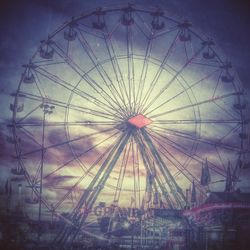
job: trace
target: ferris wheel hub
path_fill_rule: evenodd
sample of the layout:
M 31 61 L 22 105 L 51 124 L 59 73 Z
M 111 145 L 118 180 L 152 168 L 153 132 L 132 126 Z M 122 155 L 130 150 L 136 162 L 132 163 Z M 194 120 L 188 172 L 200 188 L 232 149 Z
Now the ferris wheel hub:
M 129 124 L 134 126 L 135 127 L 140 129 L 141 128 L 145 127 L 153 122 L 152 121 L 152 120 L 148 118 L 141 114 L 138 114 L 138 115 L 131 117 L 128 121 Z

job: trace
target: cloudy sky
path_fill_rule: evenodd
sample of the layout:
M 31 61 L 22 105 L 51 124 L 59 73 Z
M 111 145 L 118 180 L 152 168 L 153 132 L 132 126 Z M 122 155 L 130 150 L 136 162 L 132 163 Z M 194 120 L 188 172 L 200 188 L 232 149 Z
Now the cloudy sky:
M 1 124 L 0 137 L 0 145 L 1 143 L 0 156 L 1 178 L 2 184 L 9 176 L 10 168 L 16 164 L 12 156 L 15 155 L 13 146 L 5 142 L 9 132 L 4 124 L 10 120 L 12 115 L 8 107 L 12 101 L 10 94 L 17 89 L 20 76 L 23 71 L 22 65 L 27 63 L 38 47 L 41 40 L 45 39 L 48 35 L 64 22 L 72 17 L 88 10 L 94 9 L 100 6 L 109 6 L 113 4 L 126 4 L 126 1 L 97 0 L 91 1 L 63 0 L 48 1 L 42 0 L 27 0 L 23 1 L 8 1 L 1 3 L 0 18 L 0 99 L 1 110 L 0 119 Z M 195 30 L 200 34 L 205 34 L 209 37 L 213 38 L 217 46 L 216 51 L 222 55 L 224 59 L 231 61 L 237 71 L 248 96 L 250 89 L 250 78 L 249 74 L 250 64 L 250 46 L 249 42 L 250 36 L 248 31 L 250 23 L 250 18 L 248 14 L 250 9 L 246 3 L 242 1 L 213 0 L 206 4 L 198 0 L 152 1 L 149 0 L 145 1 L 135 0 L 129 2 L 135 4 L 162 8 L 173 18 L 179 20 L 183 20 L 187 19 L 191 21 Z M 57 166 L 69 160 L 70 151 L 63 146 L 58 150 L 52 150 L 48 154 L 47 164 L 51 166 L 51 171 Z M 58 174 L 49 180 L 59 187 L 62 183 L 71 185 L 72 178 L 76 178 L 83 173 L 80 171 L 73 176 L 71 170 L 65 170 L 63 178 Z M 48 145 L 51 144 L 61 143 L 59 138 L 63 138 L 64 131 L 56 130 L 50 130 L 47 140 Z M 92 164 L 95 159 L 94 155 L 98 155 L 99 151 L 92 151 L 87 157 L 83 159 L 84 164 Z M 31 158 L 27 158 L 27 164 L 31 164 L 39 165 L 39 160 L 35 152 Z M 97 141 L 87 139 L 84 140 L 85 149 L 91 148 Z M 80 142 L 71 145 L 76 153 L 80 153 L 82 147 Z M 245 179 L 242 177 L 243 186 L 244 190 L 250 190 L 247 178 L 245 173 Z M 35 146 L 29 141 L 22 145 L 28 153 L 30 146 Z M 68 115 L 72 121 L 76 121 L 76 114 L 73 112 Z M 200 152 L 207 151 L 209 159 L 209 148 L 200 146 Z M 79 132 L 78 128 L 69 131 L 73 136 Z M 218 133 L 211 129 L 211 135 L 207 134 L 210 138 Z M 186 160 L 180 155 L 178 160 L 183 162 Z M 77 98 L 75 100 L 71 105 L 77 105 Z M 106 136 L 113 135 L 110 131 L 105 134 Z M 180 143 L 180 138 L 176 137 L 177 143 Z M 34 129 L 32 132 L 39 136 Z M 98 131 L 101 129 L 96 127 L 94 129 Z M 59 121 L 55 118 L 52 122 Z M 114 174 L 113 179 L 118 179 Z M 188 142 L 182 141 L 183 145 Z M 110 144 L 116 142 L 111 140 Z M 64 152 L 62 156 L 59 151 Z M 34 119 L 29 122 L 36 122 Z M 227 143 L 234 143 L 229 140 Z M 166 73 L 165 77 L 170 77 Z M 176 90 L 172 90 L 174 95 Z M 62 92 L 60 96 L 65 96 Z M 102 149 L 107 149 L 108 145 Z M 129 157 L 133 153 L 128 153 Z M 177 105 L 183 105 L 179 102 Z M 174 148 L 172 153 L 175 153 Z

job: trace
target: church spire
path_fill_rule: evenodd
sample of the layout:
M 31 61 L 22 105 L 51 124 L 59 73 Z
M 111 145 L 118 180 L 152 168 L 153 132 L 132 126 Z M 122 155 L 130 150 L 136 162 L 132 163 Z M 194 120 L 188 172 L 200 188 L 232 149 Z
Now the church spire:
M 203 167 L 202 165 L 202 171 L 201 175 L 200 184 L 203 186 L 207 186 L 211 180 L 210 172 L 209 169 L 207 160 L 207 158 Z
M 196 195 L 196 189 L 194 181 L 192 182 L 191 197 L 191 203 L 196 203 L 197 202 Z

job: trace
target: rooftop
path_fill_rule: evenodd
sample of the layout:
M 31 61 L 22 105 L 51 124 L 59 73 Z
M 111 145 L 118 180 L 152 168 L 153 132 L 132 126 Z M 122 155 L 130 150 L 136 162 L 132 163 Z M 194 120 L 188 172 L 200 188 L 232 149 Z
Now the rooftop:
M 211 192 L 208 198 L 206 199 L 205 204 L 216 203 L 234 202 L 239 202 L 250 203 L 250 193 L 243 193 L 239 191 L 234 191 L 236 192 Z

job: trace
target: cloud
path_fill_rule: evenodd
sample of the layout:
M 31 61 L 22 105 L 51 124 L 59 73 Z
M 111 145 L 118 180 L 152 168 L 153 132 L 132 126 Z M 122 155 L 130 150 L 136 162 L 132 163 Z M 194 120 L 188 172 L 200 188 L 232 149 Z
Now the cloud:
M 75 179 L 76 178 L 77 178 L 76 176 L 64 175 L 55 175 L 57 176 L 52 176 L 45 180 L 44 186 L 45 185 L 47 187 L 55 187 L 60 185 L 64 185 L 69 181 L 71 181 Z

